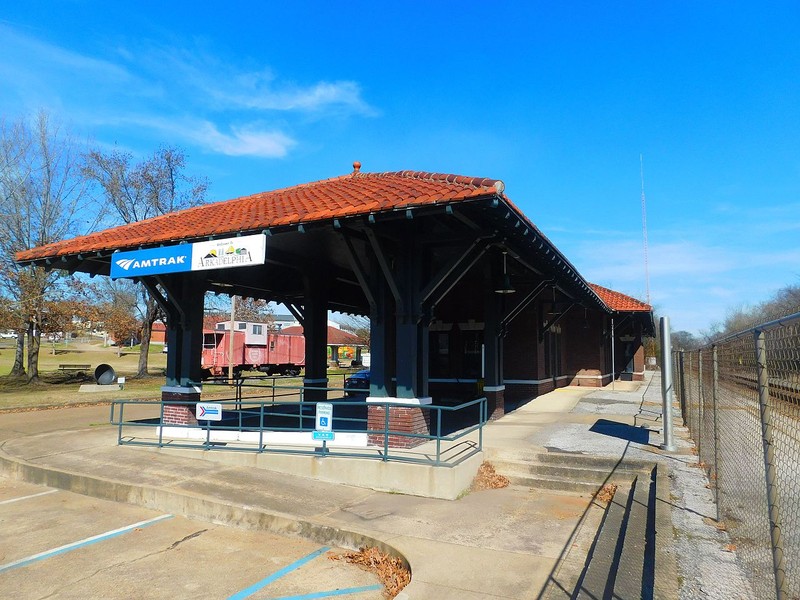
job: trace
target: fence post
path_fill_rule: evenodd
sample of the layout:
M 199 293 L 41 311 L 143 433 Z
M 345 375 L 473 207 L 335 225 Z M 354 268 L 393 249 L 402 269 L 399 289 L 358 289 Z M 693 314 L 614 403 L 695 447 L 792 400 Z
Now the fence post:
M 786 587 L 783 545 L 781 535 L 781 526 L 779 514 L 779 502 L 777 484 L 777 475 L 774 460 L 771 411 L 769 404 L 769 385 L 767 363 L 766 341 L 764 331 L 755 329 L 755 345 L 759 400 L 765 468 L 767 494 L 774 573 L 777 599 L 784 600 L 788 598 L 788 593 Z
M 697 443 L 698 459 L 701 464 L 703 462 L 702 455 L 702 441 L 704 432 L 703 413 L 704 390 L 703 383 L 703 355 L 702 350 L 698 350 L 698 426 Z
M 684 419 L 684 423 L 688 428 L 688 414 L 687 410 L 688 404 L 686 401 L 685 376 L 685 361 L 684 350 L 680 350 L 678 358 L 679 362 L 680 390 L 682 418 Z
M 712 348 L 713 371 L 712 388 L 713 434 L 714 440 L 714 474 L 716 513 L 716 519 L 719 523 L 721 519 L 720 500 L 719 492 L 720 486 L 719 474 L 720 472 L 719 465 L 719 444 L 718 421 L 718 406 L 717 402 L 718 396 L 718 350 L 716 344 Z
M 691 401 L 693 397 L 691 386 L 691 379 L 689 379 L 689 398 L 687 398 L 687 412 L 689 419 L 687 424 L 691 422 L 691 413 L 690 409 Z M 688 370 L 689 376 L 690 378 L 693 370 L 692 354 L 690 350 L 688 353 Z M 689 429 L 696 441 L 696 434 L 697 436 L 696 428 L 691 427 L 690 425 Z
M 673 411 L 674 391 L 672 365 L 668 358 L 662 361 L 663 366 L 662 381 L 662 405 L 663 425 L 664 429 L 663 434 L 663 442 L 661 449 L 672 452 L 676 450 L 673 438 Z M 661 317 L 660 322 L 661 352 L 662 357 L 671 357 L 671 345 L 669 317 Z

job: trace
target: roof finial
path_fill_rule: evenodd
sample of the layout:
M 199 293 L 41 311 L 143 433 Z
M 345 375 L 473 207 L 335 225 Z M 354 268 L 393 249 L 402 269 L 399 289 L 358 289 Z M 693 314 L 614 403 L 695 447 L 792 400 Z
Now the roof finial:
M 353 174 L 357 174 L 360 170 L 361 166 L 361 164 L 359 161 L 355 161 L 353 164 L 353 170 L 354 168 Z

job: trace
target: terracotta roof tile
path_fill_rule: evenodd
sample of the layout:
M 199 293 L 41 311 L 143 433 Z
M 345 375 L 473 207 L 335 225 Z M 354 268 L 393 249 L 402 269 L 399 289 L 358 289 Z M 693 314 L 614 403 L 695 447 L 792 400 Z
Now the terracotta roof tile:
M 327 345 L 359 345 L 359 337 L 349 332 L 330 325 L 327 326 Z M 301 335 L 305 332 L 302 326 L 296 325 L 297 326 L 284 327 L 281 331 L 281 333 L 292 335 Z
M 483 197 L 502 194 L 504 185 L 498 180 L 414 171 L 380 173 L 354 173 L 334 178 L 200 206 L 17 253 L 17 260 L 25 261 L 76 254 L 176 242 L 180 240 L 306 223 L 342 216 L 346 216 Z
M 615 311 L 622 312 L 649 312 L 653 310 L 651 306 L 632 297 L 623 294 L 595 284 L 590 283 L 589 285 L 607 306 Z

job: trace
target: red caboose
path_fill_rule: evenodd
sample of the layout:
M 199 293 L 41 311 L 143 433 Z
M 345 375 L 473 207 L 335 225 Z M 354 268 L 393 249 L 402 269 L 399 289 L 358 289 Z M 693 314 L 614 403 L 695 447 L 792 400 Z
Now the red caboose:
M 256 370 L 270 374 L 298 375 L 304 365 L 305 357 L 305 341 L 303 335 L 282 334 L 268 331 L 266 324 L 236 321 L 233 342 L 233 368 L 237 375 L 244 370 Z M 229 322 L 218 323 L 215 330 L 205 329 L 203 337 L 202 367 L 205 376 L 217 376 L 226 374 L 231 361 L 229 360 L 230 342 Z

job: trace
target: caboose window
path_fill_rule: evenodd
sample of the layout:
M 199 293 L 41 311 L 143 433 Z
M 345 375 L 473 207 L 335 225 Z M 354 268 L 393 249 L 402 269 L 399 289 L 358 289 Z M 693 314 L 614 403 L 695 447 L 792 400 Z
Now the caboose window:
M 237 328 L 240 330 L 246 330 L 246 322 L 241 322 L 237 323 Z
M 262 335 L 262 325 L 258 325 L 254 324 L 252 327 L 252 334 L 257 335 Z

